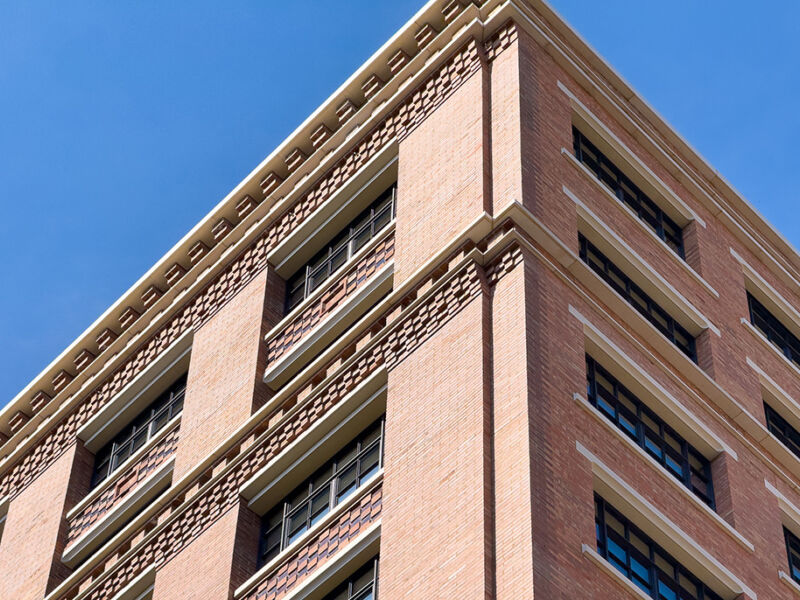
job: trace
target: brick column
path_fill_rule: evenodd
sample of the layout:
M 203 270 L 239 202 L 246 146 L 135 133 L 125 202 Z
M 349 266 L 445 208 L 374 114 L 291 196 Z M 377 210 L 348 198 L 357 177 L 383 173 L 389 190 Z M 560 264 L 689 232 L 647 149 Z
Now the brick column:
M 389 373 L 388 382 L 385 454 L 384 505 L 382 526 L 380 600 L 399 600 L 405 598 L 485 598 L 492 585 L 488 548 L 491 533 L 490 510 L 488 427 L 490 418 L 486 344 L 488 313 L 488 294 L 484 289 L 444 323 L 436 332 Z
M 88 491 L 94 457 L 78 442 L 66 451 L 15 498 L 10 503 L 0 546 L 0 598 L 17 600 L 40 599 L 67 577 L 71 571 L 61 561 L 61 555 L 66 543 L 66 524 L 65 515 Z
M 194 337 L 176 461 L 174 480 L 178 479 L 223 442 L 267 400 L 270 394 L 262 379 L 266 362 L 265 334 L 282 318 L 284 301 L 284 283 L 274 271 L 267 269 L 225 304 L 222 309 L 199 328 Z
M 175 557 L 157 572 L 153 596 L 153 600 L 228 600 L 233 597 L 233 593 L 256 569 L 259 526 L 259 518 L 241 501 L 201 533 Z
M 532 473 L 531 423 L 533 419 L 529 362 L 532 358 L 528 346 L 537 317 L 527 309 L 525 262 L 504 276 L 495 286 L 492 299 L 493 433 L 495 516 L 496 600 L 515 600 L 521 598 L 534 598 L 533 538 Z
M 457 234 L 463 230 L 486 210 L 490 210 L 487 169 L 488 153 L 488 121 L 486 113 L 488 102 L 487 74 L 485 66 L 475 72 L 409 135 L 399 146 L 398 197 L 395 247 L 395 287 L 419 268 Z

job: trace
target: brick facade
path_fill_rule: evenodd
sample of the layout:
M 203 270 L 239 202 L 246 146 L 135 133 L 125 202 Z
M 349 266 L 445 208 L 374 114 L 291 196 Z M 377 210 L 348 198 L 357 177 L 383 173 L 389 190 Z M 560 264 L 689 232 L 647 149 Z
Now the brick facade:
M 0 598 L 64 600 L 133 600 L 152 584 L 144 599 L 278 600 L 320 586 L 310 597 L 318 600 L 379 550 L 380 600 L 407 598 L 636 598 L 625 578 L 595 556 L 594 492 L 612 493 L 656 542 L 673 549 L 695 574 L 723 598 L 793 598 L 799 589 L 790 578 L 783 529 L 800 528 L 787 506 L 800 506 L 800 461 L 765 430 L 764 389 L 779 395 L 784 417 L 800 426 L 800 371 L 750 325 L 746 291 L 764 294 L 784 322 L 800 302 L 800 260 L 702 165 L 548 9 L 537 2 L 443 2 L 431 4 L 413 24 L 320 114 L 327 117 L 286 145 L 243 197 L 233 198 L 226 217 L 214 218 L 213 236 L 192 241 L 186 260 L 175 255 L 164 281 L 149 282 L 123 312 L 123 327 L 103 330 L 102 343 L 75 353 L 74 369 L 61 369 L 31 407 L 13 407 L 11 436 L 2 448 L 19 448 L 0 468 L 0 511 L 8 509 L 0 541 Z M 398 177 L 396 222 L 358 259 L 340 269 L 290 316 L 285 314 L 285 272 L 271 263 L 272 251 L 313 214 L 335 214 L 330 198 L 355 175 L 365 180 L 396 155 Z M 77 435 L 103 409 L 152 376 L 173 344 L 191 337 L 187 389 L 179 423 L 75 511 L 88 492 L 94 458 Z M 258 563 L 262 515 L 335 453 L 333 441 L 355 434 L 360 414 L 384 410 L 382 472 L 310 529 L 261 568 Z M 695 444 L 710 463 L 715 503 L 708 507 L 587 402 L 586 353 L 618 370 L 651 395 L 641 400 Z M 641 281 L 699 331 L 695 365 L 579 260 L 577 235 L 611 236 L 627 268 L 644 263 L 669 283 Z M 673 253 L 572 156 L 572 127 L 589 116 L 598 120 L 607 144 L 635 177 L 684 224 L 684 258 Z M 100 523 L 173 457 L 175 462 L 170 487 L 71 570 L 62 561 L 64 549 Z M 375 275 L 391 262 L 391 291 L 371 306 L 350 306 Z M 330 315 L 344 309 L 361 316 L 332 341 L 308 335 Z M 289 379 L 272 390 L 263 382 L 267 368 L 289 355 L 294 362 Z M 65 409 L 33 432 L 26 430 L 44 407 Z M 109 368 L 85 389 L 76 385 L 102 364 Z M 319 247 L 338 233 L 323 227 L 311 242 Z

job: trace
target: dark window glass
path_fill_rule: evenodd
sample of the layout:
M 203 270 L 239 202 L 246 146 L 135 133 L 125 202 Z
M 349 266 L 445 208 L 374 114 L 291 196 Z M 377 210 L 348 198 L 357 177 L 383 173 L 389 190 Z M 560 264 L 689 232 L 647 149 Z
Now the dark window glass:
M 794 581 L 800 583 L 800 539 L 789 531 L 788 529 L 784 528 L 785 539 L 787 548 L 787 553 L 790 571 L 790 575 Z
M 764 406 L 767 428 L 774 435 L 800 459 L 800 433 L 779 414 L 767 404 L 764 402 Z
M 369 561 L 356 572 L 329 594 L 324 597 L 323 600 L 377 600 L 378 584 L 379 556 L 377 556 Z
M 636 527 L 601 497 L 595 493 L 595 515 L 597 545 L 598 553 L 646 594 L 659 600 L 721 600 L 721 597 L 711 590 L 662 548 Z
M 591 357 L 587 355 L 587 394 L 589 402 L 684 485 L 710 507 L 714 509 L 714 498 L 710 463 L 705 457 L 668 425 Z
M 302 535 L 338 504 L 350 495 L 379 470 L 382 460 L 384 421 L 382 417 L 365 430 L 289 494 L 262 518 L 261 538 L 259 552 L 259 564 L 264 565 Z
M 800 340 L 786 327 L 762 304 L 748 292 L 748 302 L 751 322 L 755 328 L 759 330 L 770 342 L 777 346 L 784 355 L 791 361 L 800 367 Z
M 573 135 L 574 151 L 578 160 L 597 176 L 599 180 L 603 183 L 650 228 L 680 257 L 684 259 L 684 252 L 682 232 L 681 228 L 667 215 L 584 136 L 577 128 L 573 127 Z
M 95 461 L 91 487 L 95 487 L 103 481 L 129 457 L 141 447 L 174 417 L 181 413 L 186 385 L 186 374 L 176 381 L 109 442 L 95 454 Z
M 579 235 L 580 258 L 613 288 L 664 335 L 693 361 L 697 362 L 695 338 L 653 300 L 590 242 L 583 235 Z
M 344 265 L 348 262 L 351 257 L 363 247 L 383 229 L 394 220 L 396 207 L 396 185 L 393 185 L 335 236 L 328 244 L 290 278 L 287 283 L 286 311 L 289 312 Z

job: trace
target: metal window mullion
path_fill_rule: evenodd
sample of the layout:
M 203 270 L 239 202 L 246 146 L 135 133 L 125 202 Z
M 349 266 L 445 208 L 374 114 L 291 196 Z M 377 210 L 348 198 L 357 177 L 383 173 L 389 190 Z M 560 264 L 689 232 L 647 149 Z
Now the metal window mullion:
M 281 537 L 279 547 L 279 552 L 286 548 L 288 539 L 288 530 L 287 526 L 288 520 L 288 502 L 283 502 L 283 514 L 281 522 Z
M 378 467 L 379 469 L 383 467 L 384 440 L 385 428 L 385 419 L 382 419 L 380 426 L 379 453 L 379 460 Z

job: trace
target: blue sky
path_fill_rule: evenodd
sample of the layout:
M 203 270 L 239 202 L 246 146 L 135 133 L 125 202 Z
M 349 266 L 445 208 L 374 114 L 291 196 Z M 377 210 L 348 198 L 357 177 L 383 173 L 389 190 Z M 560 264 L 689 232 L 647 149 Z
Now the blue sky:
M 0 341 L 0 406 L 6 403 L 197 222 L 353 71 L 420 7 L 421 0 L 326 0 L 194 2 L 30 2 L 0 2 L 0 204 L 4 213 L 0 223 Z M 800 89 L 800 4 L 789 0 L 768 2 L 769 10 L 753 10 L 753 2 L 677 0 L 667 2 L 555 0 L 551 3 L 619 72 L 796 246 L 800 246 L 799 179 L 795 148 L 800 126 L 795 105 Z

